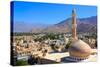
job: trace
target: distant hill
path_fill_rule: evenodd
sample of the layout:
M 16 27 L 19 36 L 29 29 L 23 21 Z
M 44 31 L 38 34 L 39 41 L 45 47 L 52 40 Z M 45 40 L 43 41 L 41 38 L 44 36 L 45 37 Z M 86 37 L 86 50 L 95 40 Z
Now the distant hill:
M 69 32 L 69 31 L 71 27 L 71 19 L 69 18 L 65 20 L 53 25 L 48 27 L 43 30 L 43 32 L 47 32 L 60 33 L 64 33 Z
M 14 29 L 15 31 L 24 32 L 40 33 L 48 32 L 46 33 L 50 32 L 59 33 L 61 33 L 71 32 L 71 22 L 72 24 L 71 18 L 69 18 L 67 19 L 62 21 L 57 23 L 57 24 L 52 25 L 38 24 L 32 24 L 28 23 L 30 24 L 20 23 L 15 24 Z M 82 18 L 78 18 L 77 21 L 77 31 L 80 32 L 97 32 L 97 16 L 91 16 L 93 17 Z
M 97 32 L 97 16 L 92 16 L 94 17 L 82 18 L 78 18 L 77 21 L 77 31 L 80 32 Z M 60 22 L 60 23 L 55 24 L 44 29 L 43 32 L 58 32 L 62 33 L 71 32 L 71 22 L 72 24 L 71 18 L 69 18 L 65 20 Z
M 41 24 L 37 23 L 33 24 L 35 23 L 31 23 L 19 22 L 18 21 L 13 23 L 13 27 L 14 31 L 12 32 L 33 32 L 34 31 L 36 33 L 40 32 L 40 31 L 49 26 L 50 25 L 45 24 Z
M 97 16 L 92 16 L 94 17 L 82 18 L 77 21 L 77 31 L 80 32 L 97 32 Z

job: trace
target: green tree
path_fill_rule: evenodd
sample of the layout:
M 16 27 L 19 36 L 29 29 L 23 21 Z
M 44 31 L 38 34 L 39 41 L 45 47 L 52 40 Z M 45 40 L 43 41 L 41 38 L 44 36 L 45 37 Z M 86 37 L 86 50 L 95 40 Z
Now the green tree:
M 28 65 L 28 62 L 24 60 L 17 60 L 16 63 L 17 67 L 18 66 Z

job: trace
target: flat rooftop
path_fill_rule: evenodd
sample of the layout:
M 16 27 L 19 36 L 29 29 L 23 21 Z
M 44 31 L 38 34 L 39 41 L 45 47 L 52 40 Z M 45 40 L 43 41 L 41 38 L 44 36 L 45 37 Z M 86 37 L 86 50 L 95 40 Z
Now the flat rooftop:
M 70 56 L 69 57 L 69 52 L 65 52 L 61 53 L 60 52 L 58 53 L 52 53 L 48 54 L 43 58 L 46 59 L 50 60 L 61 63 L 66 63 L 74 60 L 69 58 Z M 90 55 L 90 57 L 88 59 L 80 61 L 81 62 L 96 62 L 98 57 L 97 58 L 97 54 L 93 54 L 95 55 Z

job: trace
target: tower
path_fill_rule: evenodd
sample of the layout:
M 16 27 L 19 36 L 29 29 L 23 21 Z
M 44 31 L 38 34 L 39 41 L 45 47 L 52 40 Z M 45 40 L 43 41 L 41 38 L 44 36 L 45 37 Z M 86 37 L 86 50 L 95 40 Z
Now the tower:
M 91 48 L 88 44 L 81 40 L 77 38 L 76 27 L 76 18 L 75 9 L 73 9 L 72 12 L 72 43 L 71 43 L 69 48 L 68 49 L 70 56 L 73 62 L 74 61 L 79 61 L 83 60 L 88 59 L 91 54 Z
M 77 36 L 76 33 L 77 35 L 76 30 L 76 16 L 75 9 L 73 9 L 72 12 L 72 37 L 75 41 L 77 38 Z

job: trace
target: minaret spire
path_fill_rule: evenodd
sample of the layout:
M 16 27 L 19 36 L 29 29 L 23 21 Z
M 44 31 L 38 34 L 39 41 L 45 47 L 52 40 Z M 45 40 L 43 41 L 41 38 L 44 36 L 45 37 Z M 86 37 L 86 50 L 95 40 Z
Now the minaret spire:
M 76 28 L 76 16 L 75 9 L 73 9 L 72 12 L 72 37 L 73 39 L 77 39 Z

